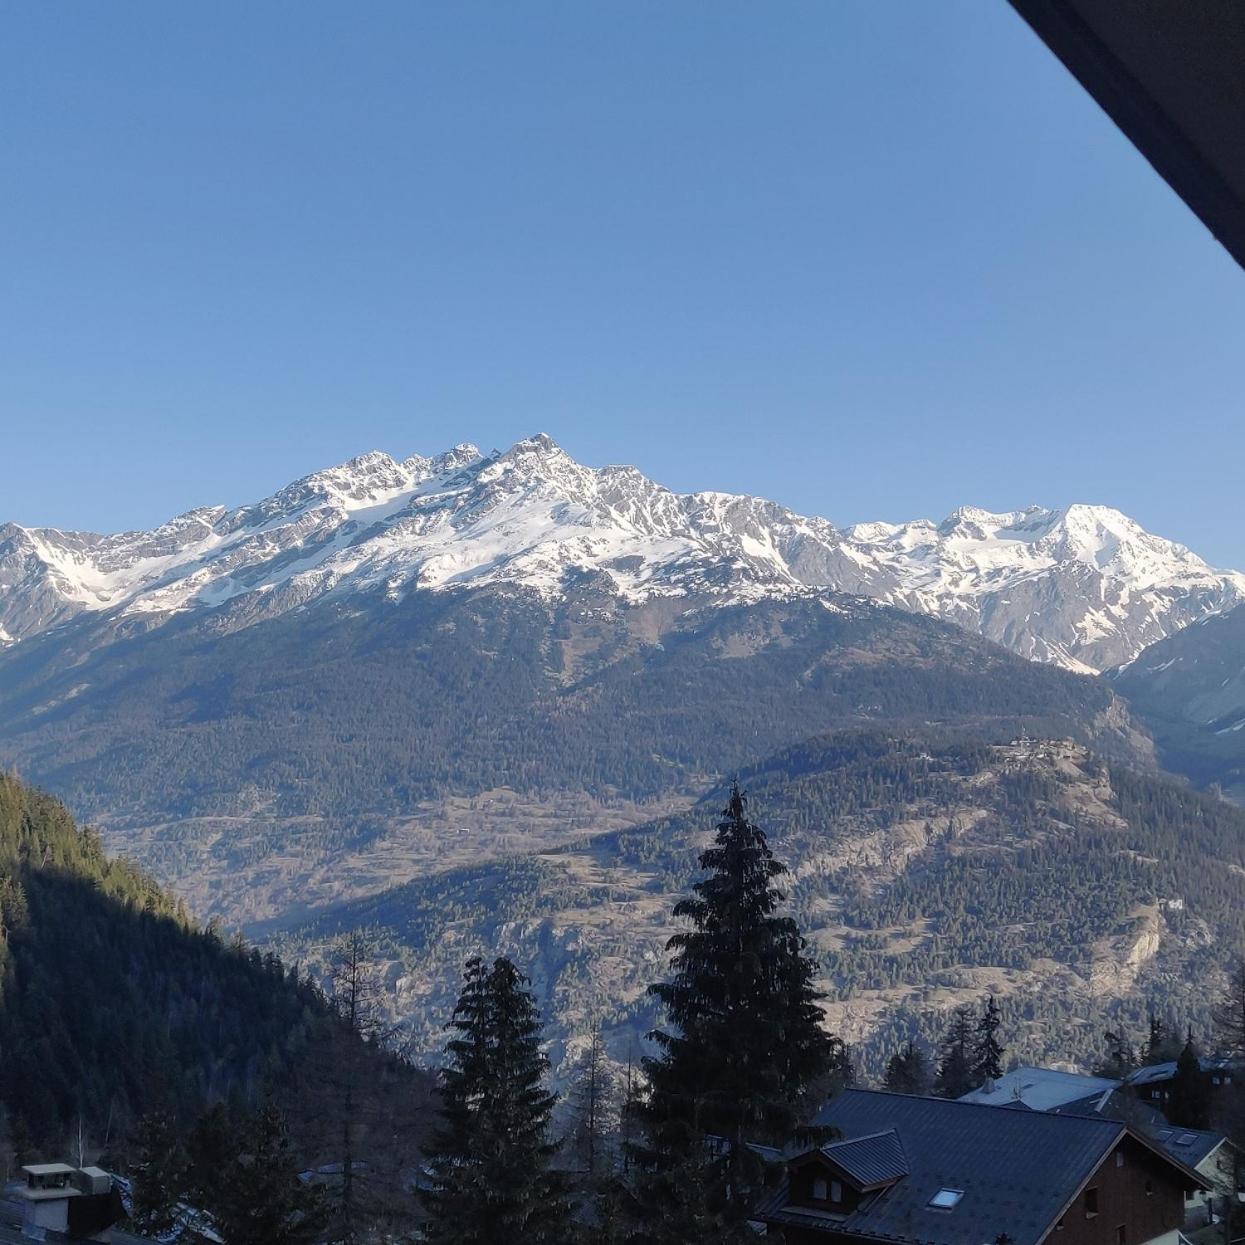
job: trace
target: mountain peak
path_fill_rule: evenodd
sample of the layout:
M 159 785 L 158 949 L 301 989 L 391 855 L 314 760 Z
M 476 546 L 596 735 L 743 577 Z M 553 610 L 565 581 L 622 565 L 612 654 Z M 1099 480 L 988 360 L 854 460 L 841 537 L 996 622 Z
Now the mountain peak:
M 866 523 L 844 530 L 761 499 L 710 491 L 677 495 L 629 467 L 590 468 L 577 463 L 545 432 L 486 456 L 466 442 L 433 457 L 413 456 L 400 461 L 377 449 L 305 477 L 260 502 L 236 509 L 199 508 L 152 531 L 106 536 L 41 529 L 0 528 L 0 623 L 7 645 L 83 611 L 121 611 L 155 618 L 193 609 L 231 609 L 250 622 L 331 594 L 397 599 L 408 593 L 503 583 L 552 597 L 587 581 L 628 601 L 682 596 L 730 604 L 828 589 L 954 620 L 1031 657 L 1082 669 L 1101 669 L 1125 662 L 1147 644 L 1205 615 L 1245 600 L 1245 576 L 1212 570 L 1181 546 L 1153 536 L 1115 509 L 1079 503 L 1059 510 L 1036 507 L 1006 512 L 963 506 L 941 522 Z

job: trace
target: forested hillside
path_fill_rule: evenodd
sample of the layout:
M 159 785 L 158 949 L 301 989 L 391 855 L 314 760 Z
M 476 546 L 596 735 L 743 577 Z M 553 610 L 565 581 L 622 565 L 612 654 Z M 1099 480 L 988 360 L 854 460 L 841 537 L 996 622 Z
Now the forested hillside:
M 156 1108 L 186 1122 L 212 1101 L 245 1105 L 263 1088 L 278 1089 L 319 1053 L 347 1041 L 324 996 L 269 954 L 223 944 L 213 932 L 198 930 L 173 898 L 146 875 L 123 861 L 106 858 L 96 834 L 77 827 L 61 803 L 0 773 L 0 1116 L 18 1153 L 64 1153 L 70 1131 L 97 1147 L 123 1148 L 139 1116 Z M 379 1053 L 367 1056 L 377 1076 L 387 1067 Z
M 834 1028 L 859 1045 L 864 1066 L 871 1070 L 915 1028 L 941 1028 L 945 1009 L 991 990 L 1000 994 L 1016 1048 L 1031 1057 L 1094 1058 L 1106 1023 L 1140 1030 L 1151 1006 L 1201 1024 L 1223 963 L 1245 940 L 1245 812 L 1162 780 L 1112 766 L 1072 742 L 1028 742 L 998 746 L 934 736 L 854 733 L 811 739 L 740 773 L 756 817 L 793 871 L 788 886 L 791 908 L 817 948 Z M 724 796 L 717 786 L 689 812 L 550 852 L 446 872 L 328 912 L 310 924 L 273 934 L 277 945 L 310 956 L 340 929 L 365 925 L 388 963 L 394 1009 L 413 1016 L 429 1050 L 437 1045 L 436 1020 L 454 965 L 476 947 L 499 947 L 531 969 L 557 1034 L 572 1050 L 593 1019 L 602 1019 L 619 1058 L 654 1018 L 642 991 L 661 963 L 673 900 L 695 876 L 695 856 Z
M 542 845 L 688 803 L 715 777 L 820 731 L 881 723 L 892 729 L 939 724 L 997 739 L 1028 732 L 1070 736 L 1144 765 L 1149 747 L 1109 688 L 1098 680 L 1030 663 L 949 624 L 846 598 L 817 596 L 709 609 L 683 597 L 630 606 L 589 584 L 556 604 L 528 592 L 416 593 L 400 601 L 326 603 L 232 632 L 217 618 L 195 615 L 149 630 L 138 620 L 79 619 L 0 653 L 0 753 L 101 825 L 110 844 L 190 893 L 197 910 L 243 920 L 378 887 L 375 867 L 395 881 L 449 864 L 459 828 L 479 829 L 482 818 L 454 803 L 507 793 L 519 802 L 518 816 L 497 832 L 543 826 Z M 486 833 L 472 839 L 473 859 L 500 854 Z
M 1199 786 L 1216 785 L 1239 803 L 1245 803 L 1245 606 L 1209 618 L 1145 649 L 1134 661 L 1111 674 L 1112 681 L 1154 733 L 1165 767 L 1186 775 Z

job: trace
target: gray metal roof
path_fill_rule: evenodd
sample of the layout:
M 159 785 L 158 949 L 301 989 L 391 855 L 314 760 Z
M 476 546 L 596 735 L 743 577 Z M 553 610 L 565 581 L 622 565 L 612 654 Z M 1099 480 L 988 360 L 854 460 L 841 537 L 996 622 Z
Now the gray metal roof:
M 1149 1065 L 1145 1065 L 1135 1070 L 1125 1078 L 1125 1084 L 1135 1086 L 1159 1083 L 1170 1081 L 1176 1074 L 1177 1064 L 1175 1060 Z M 1199 1057 L 1199 1066 L 1204 1073 L 1240 1073 L 1245 1071 L 1245 1067 L 1240 1060 L 1221 1056 Z
M 1223 1135 L 1215 1132 L 1165 1126 L 1151 1133 L 1152 1139 L 1168 1153 L 1186 1165 L 1195 1168 L 1217 1149 L 1226 1139 Z
M 788 1205 L 786 1183 L 756 1208 L 755 1218 L 770 1222 L 822 1226 L 830 1232 L 947 1245 L 979 1245 L 1005 1232 L 1016 1245 L 1036 1245 L 1055 1224 L 1079 1189 L 1117 1144 L 1130 1133 L 1120 1121 L 1022 1110 L 1003 1110 L 978 1104 L 861 1090 L 847 1090 L 820 1111 L 813 1123 L 836 1129 L 846 1142 L 893 1131 L 901 1145 L 907 1172 L 896 1183 L 864 1201 L 858 1209 L 845 1216 Z M 943 1188 L 964 1192 L 957 1205 L 948 1211 L 930 1206 L 931 1199 Z M 1154 1151 L 1157 1161 L 1163 1162 L 1162 1151 Z
M 1101 1095 L 1119 1087 L 1121 1083 L 1118 1079 L 1102 1078 L 1038 1067 L 1026 1066 L 1011 1070 L 989 1084 L 965 1094 L 961 1100 L 988 1105 L 1006 1105 L 1016 1100 L 1035 1110 L 1048 1111 L 1069 1103 Z
M 908 1163 L 899 1135 L 892 1129 L 874 1135 L 839 1141 L 822 1146 L 820 1150 L 862 1190 L 872 1189 L 892 1182 L 908 1173 Z

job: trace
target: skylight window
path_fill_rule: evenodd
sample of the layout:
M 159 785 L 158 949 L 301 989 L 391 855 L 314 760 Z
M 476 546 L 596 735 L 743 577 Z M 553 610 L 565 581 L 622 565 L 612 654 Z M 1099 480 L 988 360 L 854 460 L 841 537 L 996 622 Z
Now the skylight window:
M 934 1208 L 950 1210 L 954 1208 L 963 1197 L 963 1191 L 946 1188 L 941 1188 L 930 1200 L 929 1205 Z

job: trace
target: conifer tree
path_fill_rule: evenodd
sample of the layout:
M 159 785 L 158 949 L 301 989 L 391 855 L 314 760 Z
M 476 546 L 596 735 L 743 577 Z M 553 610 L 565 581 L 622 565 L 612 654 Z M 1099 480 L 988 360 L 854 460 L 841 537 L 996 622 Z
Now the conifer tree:
M 973 1020 L 971 1010 L 962 1006 L 956 1010 L 941 1046 L 935 1091 L 939 1096 L 950 1099 L 959 1098 L 973 1089 Z
M 140 1232 L 154 1236 L 167 1233 L 176 1225 L 178 1218 L 178 1205 L 185 1193 L 187 1181 L 187 1160 L 178 1132 L 169 1118 L 162 1113 L 152 1112 L 139 1121 L 137 1132 L 138 1155 L 131 1174 L 132 1208 L 131 1218 Z
M 998 1032 L 1001 1025 L 1001 1012 L 993 995 L 989 995 L 977 1024 L 973 1053 L 972 1082 L 978 1087 L 988 1080 L 996 1080 L 1003 1075 L 1003 1050 L 998 1038 Z
M 554 1096 L 543 1087 L 546 1062 L 539 1049 L 540 1019 L 525 979 L 508 959 L 497 959 L 490 970 L 475 957 L 466 964 L 464 987 L 450 1025 L 458 1034 L 447 1043 L 448 1061 L 442 1075 L 442 1125 L 427 1152 L 430 1181 L 421 1196 L 430 1217 L 425 1239 L 438 1245 L 481 1245 L 510 1240 L 551 1245 L 571 1239 L 570 1205 L 564 1177 L 550 1167 L 558 1146 L 548 1139 Z
M 1177 1059 L 1181 1048 L 1178 1033 L 1171 1033 L 1160 1017 L 1152 1012 L 1149 1017 L 1149 1028 L 1147 1041 L 1143 1050 L 1142 1063 L 1147 1066 Z
M 933 1077 L 923 1051 L 910 1039 L 905 1045 L 893 1054 L 887 1064 L 884 1086 L 888 1091 L 910 1095 L 924 1095 L 930 1092 Z
M 674 909 L 675 916 L 689 919 L 693 927 L 670 938 L 672 976 L 649 989 L 664 1006 L 668 1027 L 650 1034 L 661 1052 L 642 1061 L 649 1091 L 635 1108 L 641 1136 L 631 1147 L 643 1226 L 641 1239 L 713 1239 L 744 1218 L 764 1172 L 748 1142 L 787 1143 L 797 1133 L 804 1091 L 832 1070 L 837 1045 L 825 1028 L 814 981 L 816 966 L 793 919 L 776 913 L 783 899 L 775 880 L 787 871 L 773 856 L 764 833 L 748 817 L 745 795 L 734 785 L 712 844 L 699 858 L 706 875 Z M 707 1214 L 721 1222 L 702 1223 Z
M 201 1114 L 191 1130 L 187 1142 L 187 1190 L 192 1200 L 208 1209 L 216 1203 L 222 1179 L 238 1150 L 238 1128 L 224 1103 L 218 1102 Z
M 589 1043 L 577 1065 L 570 1089 L 570 1104 L 574 1113 L 570 1138 L 571 1148 L 577 1164 L 591 1181 L 607 1175 L 610 1157 L 610 1138 L 617 1131 L 617 1098 L 600 1026 L 597 1022 L 592 1026 Z
M 1223 1053 L 1239 1057 L 1245 1056 L 1245 959 L 1238 959 L 1230 968 L 1227 975 L 1227 987 L 1214 1013 L 1215 1033 Z
M 311 1245 L 321 1238 L 329 1217 L 322 1189 L 304 1184 L 298 1180 L 298 1164 L 292 1151 L 285 1122 L 279 1110 L 270 1104 L 260 1108 L 245 1124 L 236 1156 L 221 1175 L 216 1203 L 210 1208 L 221 1235 L 228 1245 Z
M 1176 1062 L 1176 1070 L 1171 1082 L 1170 1095 L 1166 1109 L 1166 1114 L 1170 1123 L 1179 1127 L 1198 1129 L 1204 1129 L 1208 1126 L 1210 1110 L 1209 1089 L 1200 1062 L 1199 1056 L 1190 1032 Z
M 1123 1079 L 1138 1067 L 1137 1055 L 1132 1045 L 1125 1035 L 1109 1030 L 1104 1033 L 1104 1038 L 1107 1048 L 1107 1057 L 1095 1067 L 1093 1074 L 1112 1079 Z

